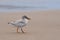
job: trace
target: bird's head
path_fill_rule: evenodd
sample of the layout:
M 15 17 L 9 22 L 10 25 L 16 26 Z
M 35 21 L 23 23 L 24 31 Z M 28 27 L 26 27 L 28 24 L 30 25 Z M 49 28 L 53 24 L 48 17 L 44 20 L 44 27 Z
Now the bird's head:
M 31 18 L 30 18 L 25 15 L 21 17 L 24 19 L 31 20 Z

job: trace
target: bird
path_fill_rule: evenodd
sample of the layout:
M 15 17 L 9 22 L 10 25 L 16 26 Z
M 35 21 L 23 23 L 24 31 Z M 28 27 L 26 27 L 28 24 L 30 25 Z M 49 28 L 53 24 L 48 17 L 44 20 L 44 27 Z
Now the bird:
M 23 16 L 22 17 L 22 18 L 18 20 L 9 22 L 7 23 L 16 27 L 17 27 L 17 33 L 20 33 L 18 31 L 20 27 L 23 34 L 24 32 L 22 28 L 26 26 L 31 18 L 30 18 L 25 15 Z

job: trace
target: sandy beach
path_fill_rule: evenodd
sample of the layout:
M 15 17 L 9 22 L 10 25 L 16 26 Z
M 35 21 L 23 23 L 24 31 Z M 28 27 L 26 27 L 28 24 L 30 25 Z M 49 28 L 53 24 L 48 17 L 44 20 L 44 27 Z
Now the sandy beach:
M 48 11 L 38 11 L 24 12 L 0 12 L 0 40 L 60 40 L 60 10 L 51 10 L 53 11 L 50 10 Z M 31 17 L 31 19 L 28 25 L 25 27 L 24 28 L 25 33 L 24 34 L 22 33 L 21 32 L 19 29 L 20 33 L 16 33 L 16 27 L 12 26 L 7 24 L 8 22 L 13 21 L 20 19 L 21 19 L 22 14 L 23 15 L 26 15 L 30 17 Z

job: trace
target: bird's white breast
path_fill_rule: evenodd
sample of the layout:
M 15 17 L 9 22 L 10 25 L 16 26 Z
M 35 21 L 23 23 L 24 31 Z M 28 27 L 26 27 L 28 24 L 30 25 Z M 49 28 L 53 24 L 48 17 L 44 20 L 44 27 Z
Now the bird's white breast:
M 28 23 L 29 20 L 25 19 L 23 20 L 25 21 L 23 22 Z

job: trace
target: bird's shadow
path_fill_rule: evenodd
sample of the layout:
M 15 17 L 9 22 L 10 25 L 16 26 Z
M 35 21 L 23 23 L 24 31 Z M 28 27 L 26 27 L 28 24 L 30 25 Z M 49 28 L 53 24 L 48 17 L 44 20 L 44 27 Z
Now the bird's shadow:
M 11 34 L 16 35 L 30 35 L 30 33 L 28 32 L 23 32 L 25 33 L 20 32 L 16 33 L 18 32 L 6 32 L 7 35 L 13 35 Z

